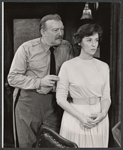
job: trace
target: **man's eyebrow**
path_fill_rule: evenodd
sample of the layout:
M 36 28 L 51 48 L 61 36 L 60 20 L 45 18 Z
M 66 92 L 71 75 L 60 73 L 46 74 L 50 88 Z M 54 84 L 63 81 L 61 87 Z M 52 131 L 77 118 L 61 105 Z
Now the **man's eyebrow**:
M 52 30 L 61 29 L 61 28 L 57 27 L 56 28 L 52 28 Z M 63 30 L 65 28 L 63 27 L 62 27 Z

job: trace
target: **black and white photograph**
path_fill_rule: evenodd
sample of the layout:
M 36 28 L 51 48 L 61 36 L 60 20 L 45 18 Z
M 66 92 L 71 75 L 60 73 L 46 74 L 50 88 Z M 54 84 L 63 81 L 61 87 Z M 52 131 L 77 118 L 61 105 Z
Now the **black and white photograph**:
M 2 60 L 3 64 L 2 75 L 2 148 L 121 148 L 121 1 L 113 2 L 88 1 L 54 2 L 29 2 L 2 2 Z

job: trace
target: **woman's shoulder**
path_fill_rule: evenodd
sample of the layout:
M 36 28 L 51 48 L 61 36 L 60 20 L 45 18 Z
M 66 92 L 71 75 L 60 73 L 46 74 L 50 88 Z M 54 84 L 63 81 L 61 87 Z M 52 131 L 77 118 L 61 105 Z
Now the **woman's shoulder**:
M 77 62 L 76 61 L 76 57 L 73 58 L 68 60 L 63 63 L 67 65 L 69 64 Z
M 109 65 L 107 63 L 96 58 L 94 58 L 94 60 L 96 64 L 100 65 L 101 69 L 102 67 L 105 68 L 109 68 Z
M 62 65 L 62 66 L 67 67 L 73 66 L 74 65 L 76 61 L 76 57 L 69 60 L 66 60 Z

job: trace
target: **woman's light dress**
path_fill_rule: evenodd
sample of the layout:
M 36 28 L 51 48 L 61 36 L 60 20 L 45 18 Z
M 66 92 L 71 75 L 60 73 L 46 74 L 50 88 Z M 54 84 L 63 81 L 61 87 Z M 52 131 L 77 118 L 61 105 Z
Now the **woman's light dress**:
M 86 99 L 92 97 L 101 97 L 101 100 L 106 99 L 110 101 L 110 96 L 109 75 L 109 68 L 107 64 L 99 60 L 94 58 L 90 60 L 84 60 L 79 57 L 76 57 L 64 63 L 62 66 L 59 74 L 60 80 L 57 85 L 57 91 L 56 95 L 57 99 L 57 103 L 60 103 L 60 101 L 66 101 L 68 92 L 69 91 L 72 98 L 75 99 L 80 99 L 80 100 L 84 98 Z M 74 117 L 70 114 L 68 112 L 64 111 L 61 124 L 60 135 L 67 139 L 72 141 L 76 143 L 79 147 L 108 147 L 109 131 L 109 124 L 108 115 L 98 124 L 94 127 L 90 129 L 84 128 L 79 120 Z M 80 113 L 85 115 L 89 115 L 92 113 L 99 113 L 101 110 L 101 106 L 99 101 L 98 103 L 97 103 L 93 105 L 83 105 L 70 103 L 73 108 Z

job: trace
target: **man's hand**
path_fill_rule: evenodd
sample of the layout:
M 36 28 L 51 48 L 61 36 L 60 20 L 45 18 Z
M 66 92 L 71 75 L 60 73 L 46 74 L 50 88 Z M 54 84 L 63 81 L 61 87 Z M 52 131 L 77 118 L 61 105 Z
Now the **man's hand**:
M 42 86 L 45 87 L 49 86 L 53 87 L 56 82 L 59 81 L 59 77 L 55 75 L 49 75 L 45 76 L 45 77 L 41 79 L 41 88 Z
M 42 94 L 46 94 L 50 92 L 53 88 L 54 87 L 39 87 L 41 88 L 37 90 L 36 89 L 37 93 Z
M 55 84 L 52 88 L 51 86 L 49 87 L 40 87 L 37 91 L 36 89 L 37 93 L 42 94 L 46 94 L 50 92 L 50 91 L 55 92 L 56 92 L 56 87 Z

